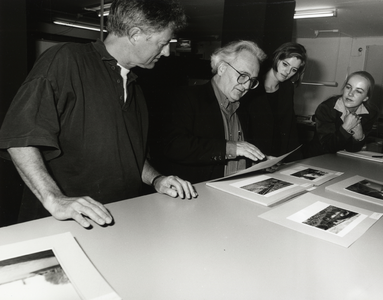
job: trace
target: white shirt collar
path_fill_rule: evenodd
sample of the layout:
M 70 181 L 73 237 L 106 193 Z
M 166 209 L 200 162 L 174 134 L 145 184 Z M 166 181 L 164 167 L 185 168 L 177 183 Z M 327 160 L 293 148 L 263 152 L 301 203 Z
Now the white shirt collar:
M 130 71 L 130 70 L 125 68 L 121 65 L 117 63 L 117 64 L 120 68 L 120 73 L 123 79 L 124 96 L 125 101 L 126 101 L 127 95 L 126 87 L 127 81 L 127 75 Z
M 335 104 L 334 109 L 342 113 L 341 118 L 344 123 L 345 116 L 349 113 L 342 100 L 342 98 L 339 98 Z M 367 110 L 363 104 L 363 102 L 358 108 L 355 113 L 358 115 L 363 114 L 369 114 L 368 110 Z

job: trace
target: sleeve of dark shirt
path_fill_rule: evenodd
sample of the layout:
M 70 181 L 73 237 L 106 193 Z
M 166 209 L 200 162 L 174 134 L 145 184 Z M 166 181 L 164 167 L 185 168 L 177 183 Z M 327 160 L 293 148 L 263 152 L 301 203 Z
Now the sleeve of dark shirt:
M 2 125 L 0 132 L 1 157 L 10 158 L 6 150 L 11 147 L 25 147 L 29 146 L 42 147 L 46 159 L 50 159 L 59 155 L 60 151 L 57 136 L 60 130 L 59 121 L 55 100 L 58 92 L 57 83 L 51 79 L 55 74 L 48 75 L 51 71 L 58 47 L 54 47 L 43 54 L 36 63 L 34 67 L 18 91 L 12 102 Z M 57 66 L 56 70 L 65 71 Z

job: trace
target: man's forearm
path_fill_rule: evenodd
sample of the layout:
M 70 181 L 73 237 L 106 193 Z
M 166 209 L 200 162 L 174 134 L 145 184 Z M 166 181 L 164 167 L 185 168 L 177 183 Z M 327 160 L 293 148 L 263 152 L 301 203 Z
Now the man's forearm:
M 33 147 L 22 147 L 18 148 L 12 148 L 8 149 L 14 163 L 21 177 L 31 190 L 42 203 L 45 208 L 54 217 L 59 220 L 73 219 L 87 229 L 90 225 L 89 219 L 94 221 L 100 225 L 110 224 L 113 218 L 105 207 L 90 197 L 86 196 L 76 197 L 66 197 L 61 191 L 56 183 L 48 172 L 41 154 L 37 148 Z
M 142 181 L 146 184 L 151 185 L 153 180 L 156 176 L 160 175 L 160 173 L 153 168 L 148 161 L 149 160 L 145 160 L 145 161 L 142 173 Z
M 40 201 L 44 204 L 49 198 L 56 196 L 61 196 L 62 193 L 53 179 L 48 172 L 43 160 L 42 156 L 39 150 L 35 147 L 17 147 L 15 148 L 9 148 L 8 151 L 11 157 L 13 162 L 21 177 L 26 184 Z

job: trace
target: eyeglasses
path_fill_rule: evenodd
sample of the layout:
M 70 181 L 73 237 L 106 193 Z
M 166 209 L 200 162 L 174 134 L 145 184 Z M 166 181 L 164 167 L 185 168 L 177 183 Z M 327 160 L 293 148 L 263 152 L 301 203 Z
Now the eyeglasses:
M 233 67 L 230 63 L 226 62 L 229 66 L 235 70 L 239 75 L 237 79 L 237 82 L 240 84 L 245 84 L 249 82 L 250 80 L 249 88 L 251 89 L 255 89 L 259 84 L 259 82 L 256 77 L 249 78 L 251 77 L 245 74 L 241 73 Z

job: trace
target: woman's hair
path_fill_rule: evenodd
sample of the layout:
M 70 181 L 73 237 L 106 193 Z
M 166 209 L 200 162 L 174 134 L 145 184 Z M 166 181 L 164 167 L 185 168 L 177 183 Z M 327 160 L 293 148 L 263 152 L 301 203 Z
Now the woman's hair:
M 273 54 L 272 59 L 272 68 L 277 72 L 279 61 L 295 57 L 301 61 L 300 67 L 295 75 L 291 79 L 297 87 L 301 83 L 304 71 L 305 71 L 307 59 L 306 49 L 303 45 L 293 42 L 289 42 L 283 44 L 276 49 Z
M 241 51 L 248 51 L 253 54 L 258 61 L 260 63 L 266 59 L 266 55 L 263 50 L 259 48 L 257 44 L 251 41 L 243 40 L 234 41 L 229 43 L 223 47 L 216 50 L 214 52 L 211 56 L 211 61 L 212 73 L 216 75 L 219 65 L 223 62 L 231 62 L 236 59 Z
M 358 75 L 366 79 L 369 83 L 369 88 L 367 92 L 367 96 L 368 96 L 370 100 L 373 94 L 373 90 L 375 85 L 375 81 L 372 75 L 369 73 L 365 71 L 357 71 L 348 75 L 343 85 L 342 90 L 343 92 L 343 90 L 350 79 L 352 77 L 356 75 Z
M 112 33 L 120 37 L 128 35 L 129 30 L 134 27 L 138 27 L 146 33 L 157 32 L 170 28 L 175 31 L 179 30 L 186 25 L 186 17 L 183 9 L 177 1 L 173 0 L 114 0 L 110 8 L 107 24 L 107 29 L 109 33 Z

